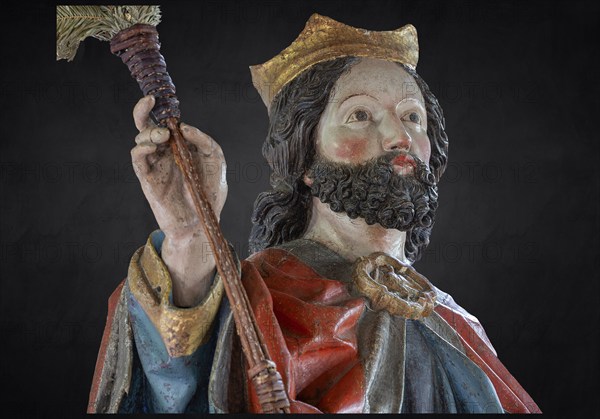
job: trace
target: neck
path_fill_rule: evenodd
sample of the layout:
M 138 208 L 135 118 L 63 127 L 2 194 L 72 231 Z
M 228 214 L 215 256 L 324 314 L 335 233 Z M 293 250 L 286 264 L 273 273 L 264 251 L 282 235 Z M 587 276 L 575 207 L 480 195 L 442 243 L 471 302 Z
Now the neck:
M 312 240 L 321 243 L 351 262 L 355 261 L 358 257 L 367 256 L 374 252 L 383 252 L 396 258 L 405 263 L 409 263 L 404 254 L 404 246 L 406 233 L 395 229 L 386 229 L 379 224 L 369 225 L 361 218 L 351 219 L 344 213 L 337 213 L 332 211 L 327 204 L 323 204 L 319 199 L 313 197 L 311 219 L 303 238 Z

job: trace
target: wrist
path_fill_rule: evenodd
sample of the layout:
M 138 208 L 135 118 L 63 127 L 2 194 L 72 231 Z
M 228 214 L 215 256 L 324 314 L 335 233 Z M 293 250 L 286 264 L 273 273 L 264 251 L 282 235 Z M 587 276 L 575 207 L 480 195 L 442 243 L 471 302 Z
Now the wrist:
M 203 230 L 200 228 L 188 228 L 186 229 L 181 229 L 177 231 L 162 229 L 165 236 L 165 243 L 168 243 L 170 246 L 178 248 L 188 247 L 191 245 L 196 246 L 201 242 L 207 242 L 207 240 Z
M 173 301 L 176 306 L 183 307 L 191 307 L 201 301 L 209 291 L 215 267 L 215 262 L 212 250 L 204 234 L 190 234 L 174 237 L 165 235 L 161 256 L 171 276 L 173 288 Z
M 212 249 L 209 240 L 203 232 L 196 232 L 183 235 L 178 235 L 174 236 L 165 234 L 165 237 L 162 248 L 162 256 L 171 259 L 176 255 L 176 259 L 187 260 L 189 264 L 191 262 L 204 264 L 214 262 Z

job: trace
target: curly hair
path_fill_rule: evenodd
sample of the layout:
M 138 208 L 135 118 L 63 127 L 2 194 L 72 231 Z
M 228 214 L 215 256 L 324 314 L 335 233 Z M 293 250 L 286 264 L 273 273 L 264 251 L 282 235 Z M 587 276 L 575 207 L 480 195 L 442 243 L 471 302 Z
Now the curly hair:
M 307 168 L 311 167 L 315 159 L 315 145 L 316 129 L 338 79 L 361 60 L 356 57 L 345 57 L 316 64 L 285 86 L 274 99 L 270 109 L 270 123 L 267 137 L 263 145 L 262 152 L 273 171 L 270 182 L 272 189 L 259 194 L 254 204 L 252 219 L 253 226 L 249 242 L 250 252 L 252 253 L 299 238 L 303 235 L 310 219 L 312 197 L 310 188 L 303 183 L 303 176 Z M 428 124 L 427 132 L 431 145 L 431 153 L 429 165 L 437 184 L 446 167 L 448 151 L 448 139 L 444 129 L 445 123 L 441 107 L 427 85 L 414 70 L 399 64 L 413 77 L 424 98 Z M 429 241 L 432 225 L 413 229 L 407 231 L 405 248 L 406 256 L 411 262 L 418 260 Z

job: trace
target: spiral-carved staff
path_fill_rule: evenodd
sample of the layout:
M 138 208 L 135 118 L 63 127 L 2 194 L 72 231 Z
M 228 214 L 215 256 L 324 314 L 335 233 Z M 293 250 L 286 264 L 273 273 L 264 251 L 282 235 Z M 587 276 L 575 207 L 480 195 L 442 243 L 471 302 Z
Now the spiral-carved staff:
M 180 111 L 174 85 L 166 69 L 165 60 L 159 51 L 160 47 L 156 26 L 160 21 L 160 10 L 158 6 L 57 6 L 57 59 L 72 60 L 81 41 L 88 37 L 92 37 L 110 42 L 111 52 L 120 57 L 138 83 L 144 95 L 153 95 L 156 100 L 152 113 L 159 125 L 168 127 L 171 135 L 169 142 L 177 165 L 181 170 L 215 257 L 217 269 L 223 280 L 225 289 L 231 305 L 237 330 L 248 365 L 250 376 L 254 383 L 264 413 L 289 413 L 289 402 L 279 373 L 270 358 L 261 333 L 258 328 L 233 257 L 221 232 L 215 215 L 206 197 L 200 182 L 200 174 L 193 162 L 191 154 L 179 129 Z

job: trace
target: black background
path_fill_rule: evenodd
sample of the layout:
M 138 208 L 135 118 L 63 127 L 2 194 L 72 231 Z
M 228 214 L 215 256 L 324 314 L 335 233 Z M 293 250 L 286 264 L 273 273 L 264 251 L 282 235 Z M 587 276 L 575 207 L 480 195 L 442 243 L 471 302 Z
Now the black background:
M 293 41 L 313 11 L 354 26 L 387 31 L 411 22 L 418 29 L 421 55 L 418 69 L 444 107 L 450 143 L 450 166 L 440 185 L 440 206 L 431 244 L 424 258 L 414 266 L 481 320 L 502 361 L 546 414 L 591 416 L 597 410 L 599 289 L 598 200 L 599 187 L 597 46 L 593 42 L 599 21 L 597 2 L 466 1 L 170 2 L 162 5 L 163 21 L 158 27 L 165 56 L 182 104 L 183 120 L 211 134 L 221 145 L 228 160 L 229 197 L 222 216 L 222 228 L 241 256 L 246 256 L 252 204 L 257 193 L 267 188 L 269 173 L 259 151 L 267 129 L 267 112 L 251 84 L 248 66 L 266 61 Z M 126 275 L 129 258 L 157 226 L 131 168 L 129 151 L 137 132 L 129 115 L 140 94 L 121 61 L 109 53 L 108 44 L 91 39 L 82 44 L 73 63 L 54 61 L 55 5 L 3 5 L 1 86 L 0 223 L 0 373 L 3 383 L 1 410 L 12 414 L 73 416 L 84 412 L 111 291 Z

